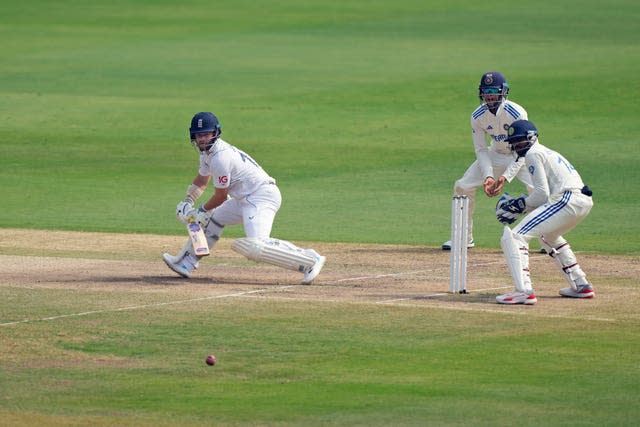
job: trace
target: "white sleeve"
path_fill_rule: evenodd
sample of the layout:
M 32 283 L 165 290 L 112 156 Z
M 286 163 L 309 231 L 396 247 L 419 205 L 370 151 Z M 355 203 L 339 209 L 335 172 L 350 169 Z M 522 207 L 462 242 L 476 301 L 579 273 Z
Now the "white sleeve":
M 230 156 L 231 150 L 221 150 L 216 154 L 212 160 L 212 173 L 211 173 L 214 186 L 217 189 L 229 188 L 231 181 L 231 173 L 232 165 L 231 167 L 232 160 Z
M 533 152 L 526 155 L 526 166 L 530 171 L 533 170 L 532 179 L 534 188 L 532 192 L 525 200 L 526 206 L 528 211 L 532 210 L 542 205 L 548 201 L 550 193 L 548 182 L 544 167 L 543 156 L 541 153 Z
M 508 166 L 503 174 L 503 175 L 509 183 L 516 177 L 524 163 L 525 163 L 524 158 L 521 157 L 516 160 L 514 159 Z
M 483 129 L 474 127 L 474 122 L 472 118 L 471 124 L 472 126 L 472 139 L 476 156 L 483 175 L 483 179 L 490 176 L 493 177 L 493 173 L 492 162 L 489 153 L 489 148 L 486 141 L 485 133 Z
M 201 154 L 199 160 L 199 165 L 198 174 L 204 176 L 210 176 L 211 174 L 210 169 L 207 163 L 207 157 L 205 154 Z

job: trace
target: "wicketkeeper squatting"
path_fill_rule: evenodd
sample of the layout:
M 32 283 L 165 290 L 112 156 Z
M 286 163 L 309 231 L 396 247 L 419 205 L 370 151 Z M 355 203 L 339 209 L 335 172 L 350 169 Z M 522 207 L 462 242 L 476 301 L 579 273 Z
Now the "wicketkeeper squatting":
M 505 226 L 501 240 L 501 244 L 507 264 L 515 285 L 515 291 L 496 297 L 497 302 L 503 304 L 535 304 L 537 300 L 533 288 L 529 270 L 529 241 L 534 238 L 540 238 L 547 252 L 554 260 L 562 272 L 569 286 L 559 290 L 561 296 L 577 298 L 592 298 L 595 293 L 569 244 L 562 235 L 570 231 L 588 215 L 593 205 L 591 190 L 585 185 L 577 171 L 563 156 L 538 142 L 538 131 L 534 124 L 527 120 L 518 120 L 513 122 L 509 128 L 507 141 L 513 151 L 525 160 L 525 168 L 531 176 L 534 188 L 528 196 L 512 197 L 506 194 L 501 197 L 496 208 L 497 219 L 504 224 L 512 224 L 522 214 L 527 214 L 513 230 Z
M 176 206 L 176 217 L 185 224 L 189 217 L 195 217 L 204 229 L 209 247 L 213 248 L 221 236 L 225 225 L 242 224 L 246 237 L 232 241 L 232 249 L 252 260 L 271 264 L 302 273 L 302 284 L 309 284 L 316 278 L 325 264 L 326 258 L 312 249 L 302 249 L 290 242 L 270 237 L 273 222 L 281 204 L 281 194 L 275 179 L 268 175 L 251 156 L 221 139 L 221 127 L 216 116 L 209 112 L 199 112 L 193 116 L 189 130 L 191 143 L 200 151 L 200 161 L 198 173 L 188 188 L 185 200 Z M 195 255 L 189 238 L 177 255 L 164 254 L 163 259 L 168 267 L 180 275 L 187 278 L 198 268 L 200 257 Z M 214 195 L 197 209 L 193 204 L 200 198 L 211 180 L 215 188 Z

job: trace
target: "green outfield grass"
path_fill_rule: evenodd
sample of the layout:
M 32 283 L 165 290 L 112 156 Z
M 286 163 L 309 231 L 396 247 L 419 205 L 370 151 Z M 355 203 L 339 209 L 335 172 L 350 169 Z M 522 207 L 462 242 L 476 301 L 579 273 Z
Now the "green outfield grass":
M 273 233 L 286 239 L 438 245 L 449 233 L 449 199 L 453 183 L 474 159 L 467 120 L 478 102 L 476 95 L 479 76 L 488 69 L 502 69 L 512 84 L 511 98 L 525 106 L 540 129 L 543 142 L 561 151 L 575 164 L 594 191 L 596 206 L 591 216 L 571 235 L 574 246 L 582 250 L 637 254 L 639 204 L 636 136 L 640 130 L 637 71 L 640 51 L 637 2 L 545 1 L 512 9 L 508 1 L 485 5 L 474 2 L 372 1 L 344 1 L 332 6 L 323 1 L 213 4 L 202 1 L 119 1 L 96 5 L 68 1 L 58 2 L 55 8 L 47 2 L 33 1 L 4 5 L 0 34 L 6 42 L 2 44 L 0 119 L 3 201 L 0 226 L 176 234 L 183 232 L 172 211 L 195 173 L 196 155 L 186 144 L 188 122 L 195 111 L 211 110 L 221 117 L 225 139 L 253 154 L 279 182 L 285 199 Z M 495 200 L 481 197 L 477 216 L 476 239 L 480 246 L 496 247 L 501 228 L 492 215 Z M 230 227 L 227 235 L 240 235 L 241 229 Z
M 524 316 L 448 310 L 351 304 L 264 301 L 239 299 L 200 302 L 121 311 L 1 327 L 2 341 L 8 344 L 0 377 L 2 393 L 0 416 L 13 425 L 89 425 L 249 425 L 422 426 L 426 425 L 525 426 L 633 426 L 639 413 L 637 408 L 638 360 L 637 322 L 590 321 L 591 328 L 577 328 L 572 322 L 538 316 Z M 109 292 L 108 303 L 104 291 L 88 291 L 69 296 L 68 290 L 41 290 L 28 297 L 2 287 L 3 297 L 32 306 L 40 312 L 55 315 L 76 309 L 100 310 L 117 301 L 128 306 L 160 302 L 164 297 L 146 292 Z M 204 356 L 216 348 L 217 367 L 205 366 Z M 14 317 L 26 312 L 16 307 L 8 315 Z

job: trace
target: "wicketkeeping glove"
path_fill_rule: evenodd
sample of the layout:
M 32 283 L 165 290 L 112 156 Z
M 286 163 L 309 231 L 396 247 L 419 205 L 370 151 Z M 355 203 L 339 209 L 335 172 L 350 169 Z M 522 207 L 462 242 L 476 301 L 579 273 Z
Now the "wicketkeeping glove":
M 498 201 L 496 207 L 496 216 L 499 222 L 507 224 L 511 224 L 516 221 L 519 216 L 524 212 L 526 208 L 525 195 L 523 194 L 516 198 L 513 197 L 506 192 Z

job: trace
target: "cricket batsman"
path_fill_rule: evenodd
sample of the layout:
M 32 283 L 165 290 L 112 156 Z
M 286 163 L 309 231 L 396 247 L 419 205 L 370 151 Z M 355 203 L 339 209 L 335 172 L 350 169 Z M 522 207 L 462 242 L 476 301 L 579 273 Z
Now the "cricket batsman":
M 235 239 L 232 243 L 232 249 L 248 258 L 257 262 L 263 262 L 302 273 L 302 284 L 309 284 L 316 278 L 325 264 L 326 258 L 312 249 L 302 249 L 290 242 L 270 237 L 273 222 L 281 204 L 281 194 L 275 180 L 248 154 L 220 138 L 222 131 L 217 117 L 212 112 L 199 112 L 193 116 L 189 130 L 191 143 L 200 152 L 198 173 L 187 189 L 186 198 L 176 206 L 176 217 L 185 224 L 189 218 L 195 218 L 204 231 L 209 248 L 213 248 L 221 236 L 225 226 L 242 223 L 246 237 Z M 187 279 L 198 267 L 201 256 L 196 256 L 190 238 L 175 257 L 165 252 L 163 259 L 169 268 Z M 195 209 L 194 204 L 203 194 L 209 183 L 213 183 L 214 193 L 206 202 Z
M 583 182 L 578 172 L 561 154 L 546 147 L 538 141 L 538 131 L 534 124 L 527 120 L 517 120 L 510 125 L 506 141 L 517 156 L 524 159 L 525 166 L 523 170 L 530 174 L 534 187 L 534 191 L 527 196 L 513 197 L 505 193 L 499 200 L 496 209 L 497 219 L 504 224 L 512 224 L 521 214 L 527 214 L 513 230 L 506 225 L 501 239 L 501 244 L 507 265 L 515 285 L 515 291 L 495 297 L 499 304 L 520 304 L 531 305 L 537 302 L 530 276 L 529 267 L 529 240 L 539 237 L 546 250 L 561 270 L 569 286 L 559 290 L 560 296 L 576 298 L 593 298 L 595 293 L 569 244 L 562 235 L 570 231 L 588 215 L 593 205 L 591 190 Z

